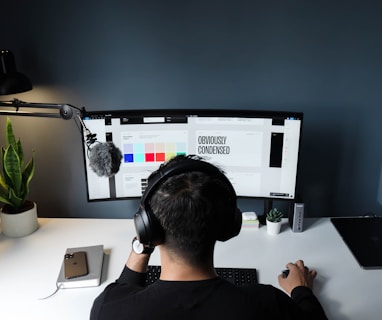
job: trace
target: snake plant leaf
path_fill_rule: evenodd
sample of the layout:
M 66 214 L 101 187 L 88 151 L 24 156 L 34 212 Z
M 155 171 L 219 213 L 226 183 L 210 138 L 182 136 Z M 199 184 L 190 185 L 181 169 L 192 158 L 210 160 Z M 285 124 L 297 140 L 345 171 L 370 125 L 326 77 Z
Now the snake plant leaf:
M 7 145 L 16 145 L 16 139 L 14 134 L 13 131 L 12 123 L 10 118 L 8 116 L 6 126 L 6 141 Z
M 20 139 L 16 142 L 15 149 L 19 157 L 20 161 L 20 165 L 22 168 L 22 166 L 24 162 L 24 154 L 22 146 Z
M 13 206 L 13 205 L 8 199 L 8 197 L 6 197 L 0 196 L 0 202 L 1 202 L 8 205 Z
M 12 126 L 11 119 L 7 117 L 6 132 L 6 147 L 1 149 L 2 163 L 2 172 L 0 175 L 0 202 L 9 205 L 14 208 L 18 209 L 22 208 L 26 201 L 29 190 L 29 186 L 30 182 L 33 177 L 35 169 L 35 156 L 34 152 L 28 163 L 24 166 L 24 153 L 20 139 L 16 140 Z
M 4 165 L 5 175 L 9 187 L 15 191 L 13 192 L 19 193 L 21 189 L 22 181 L 22 174 L 20 162 L 20 159 L 13 145 L 9 145 L 5 150 L 3 161 Z
M 8 194 L 9 196 L 8 190 L 2 189 L 0 189 L 0 202 L 1 202 L 5 204 L 12 205 L 10 206 L 14 205 L 9 200 Z
M 8 194 L 9 199 L 12 204 L 13 207 L 17 208 L 21 208 L 23 205 L 25 201 L 25 199 L 16 194 L 13 189 L 9 189 L 9 196 Z
M 7 145 L 13 145 L 20 159 L 20 164 L 22 165 L 24 162 L 24 157 L 22 145 L 20 140 L 19 138 L 16 142 L 16 138 L 14 134 L 13 129 L 12 123 L 10 118 L 7 118 L 6 129 L 6 139 Z
M 25 190 L 24 191 L 25 193 L 24 198 L 29 192 L 29 185 L 34 175 L 35 168 L 35 164 L 34 160 L 35 158 L 35 154 L 33 151 L 32 157 L 25 167 L 24 170 L 22 174 L 22 178 L 23 184 L 25 186 Z
M 8 190 L 8 186 L 6 182 L 5 178 L 2 173 L 1 175 L 0 173 L 0 193 L 3 190 Z M 4 155 L 5 151 L 3 147 L 1 150 L 2 152 L 2 157 L 0 158 L 4 159 Z M 2 162 L 2 170 L 3 168 L 2 172 L 4 172 L 4 165 Z M 1 203 L 1 199 L 0 201 Z
M 8 191 L 8 186 L 5 181 L 4 177 L 1 174 L 0 177 L 0 194 L 3 193 L 9 192 Z

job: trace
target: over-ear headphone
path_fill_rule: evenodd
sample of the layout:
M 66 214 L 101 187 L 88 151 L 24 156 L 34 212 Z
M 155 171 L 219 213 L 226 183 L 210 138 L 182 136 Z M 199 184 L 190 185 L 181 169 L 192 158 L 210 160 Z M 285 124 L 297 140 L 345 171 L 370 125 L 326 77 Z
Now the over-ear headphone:
M 240 232 L 242 221 L 242 215 L 236 204 L 236 193 L 231 183 L 225 175 L 216 167 L 210 163 L 191 158 L 185 158 L 180 161 L 171 163 L 161 168 L 150 178 L 150 182 L 141 199 L 140 207 L 134 216 L 134 221 L 137 237 L 143 245 L 154 246 L 163 243 L 165 233 L 160 223 L 154 214 L 149 204 L 151 198 L 162 183 L 169 178 L 176 175 L 189 172 L 202 172 L 219 179 L 225 183 L 230 190 L 230 199 L 232 199 L 232 211 L 226 217 L 222 217 L 222 221 L 218 227 L 217 240 L 221 241 L 225 241 L 235 236 Z

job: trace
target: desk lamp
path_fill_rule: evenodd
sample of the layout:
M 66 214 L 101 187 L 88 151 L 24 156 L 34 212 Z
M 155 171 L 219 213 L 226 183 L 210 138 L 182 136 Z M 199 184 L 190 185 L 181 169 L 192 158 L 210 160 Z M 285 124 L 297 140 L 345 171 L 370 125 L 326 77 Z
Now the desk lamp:
M 49 117 L 62 118 L 67 120 L 72 118 L 75 111 L 82 123 L 82 119 L 80 118 L 81 110 L 73 106 L 66 104 L 31 103 L 24 102 L 17 99 L 9 101 L 0 101 L 0 106 L 11 108 L 9 109 L 0 109 L 0 115 L 34 116 L 35 117 Z M 4 49 L 0 51 L 0 95 L 7 95 L 25 92 L 31 90 L 33 87 L 31 82 L 27 76 L 17 71 L 13 53 L 8 50 Z M 21 108 L 34 108 L 50 109 L 50 112 L 23 112 L 19 110 Z M 56 113 L 51 111 L 56 110 Z
M 79 121 L 86 137 L 86 143 L 89 161 L 89 165 L 98 176 L 103 176 L 110 177 L 117 173 L 119 169 L 122 157 L 121 151 L 111 142 L 102 143 L 97 141 L 96 134 L 91 133 L 84 123 L 82 117 L 86 112 L 85 108 L 80 109 L 68 104 L 40 103 L 32 103 L 21 101 L 17 99 L 7 101 L 0 101 L 0 107 L 5 107 L 0 109 L 0 115 L 40 117 L 61 118 L 67 120 L 74 118 Z M 24 75 L 16 71 L 16 68 L 13 54 L 8 50 L 0 50 L 0 72 L 0 95 L 6 95 L 28 91 L 32 89 L 32 85 L 29 79 Z M 31 111 L 21 111 L 20 108 L 35 109 Z M 96 146 L 90 148 L 95 142 L 98 142 Z
M 19 93 L 31 90 L 32 88 L 32 84 L 28 77 L 21 73 L 17 72 L 14 56 L 12 52 L 8 50 L 1 50 L 0 53 L 0 95 L 5 95 Z

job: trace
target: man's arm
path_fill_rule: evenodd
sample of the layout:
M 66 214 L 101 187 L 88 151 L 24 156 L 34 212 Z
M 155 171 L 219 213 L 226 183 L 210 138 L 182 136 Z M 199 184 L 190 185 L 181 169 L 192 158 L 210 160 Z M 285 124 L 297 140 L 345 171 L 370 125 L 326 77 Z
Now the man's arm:
M 150 258 L 150 254 L 137 254 L 132 249 L 122 272 L 119 278 L 114 282 L 108 285 L 104 290 L 95 300 L 92 307 L 90 316 L 90 320 L 94 320 L 101 319 L 100 315 L 102 308 L 106 298 L 113 294 L 114 289 L 126 284 L 130 285 L 136 288 L 145 286 L 147 266 Z
M 123 270 L 121 274 L 116 283 L 121 284 L 128 284 L 140 286 L 145 286 L 147 268 L 150 257 L 150 254 L 137 254 L 132 250 L 130 254 Z
M 126 263 L 126 267 L 133 271 L 140 273 L 146 273 L 148 264 L 150 258 L 150 254 L 138 254 L 136 253 L 132 250 L 130 254 Z
M 290 273 L 286 276 L 282 274 L 278 275 L 278 280 L 280 285 L 291 297 L 298 305 L 305 314 L 310 315 L 310 319 L 327 319 L 324 311 L 320 303 L 313 293 L 312 291 L 313 287 L 313 282 L 318 273 L 314 270 L 309 270 L 304 264 L 303 260 L 299 260 L 294 264 L 289 262 L 286 267 L 287 267 Z

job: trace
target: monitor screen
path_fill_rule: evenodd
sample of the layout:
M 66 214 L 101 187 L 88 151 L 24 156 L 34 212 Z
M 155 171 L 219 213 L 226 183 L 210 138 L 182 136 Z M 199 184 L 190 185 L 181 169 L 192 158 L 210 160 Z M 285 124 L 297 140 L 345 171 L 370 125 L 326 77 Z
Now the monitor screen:
M 87 112 L 83 117 L 83 121 L 88 130 L 96 135 L 98 142 L 112 141 L 121 152 L 123 157 L 119 170 L 113 177 L 100 177 L 90 168 L 85 143 L 84 148 L 88 198 L 89 201 L 107 200 L 116 200 L 141 197 L 147 183 L 147 179 L 151 172 L 157 169 L 161 163 L 179 154 L 191 154 L 200 156 L 223 170 L 232 183 L 238 196 L 271 199 L 295 199 L 299 149 L 303 114 L 298 112 L 285 112 L 242 110 L 194 110 L 178 109 L 156 110 L 136 110 Z

